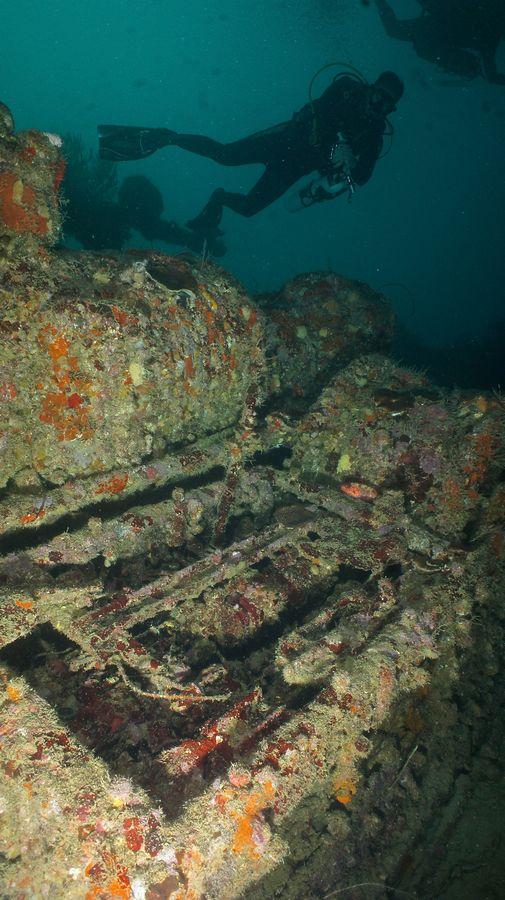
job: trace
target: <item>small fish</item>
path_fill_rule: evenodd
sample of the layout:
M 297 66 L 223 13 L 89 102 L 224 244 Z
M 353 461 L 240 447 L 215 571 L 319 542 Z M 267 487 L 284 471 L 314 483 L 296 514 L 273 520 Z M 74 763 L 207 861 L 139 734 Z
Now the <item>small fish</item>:
M 367 501 L 373 501 L 378 497 L 378 493 L 376 489 L 368 485 L 355 482 L 345 483 L 340 485 L 340 490 L 345 494 L 356 499 Z

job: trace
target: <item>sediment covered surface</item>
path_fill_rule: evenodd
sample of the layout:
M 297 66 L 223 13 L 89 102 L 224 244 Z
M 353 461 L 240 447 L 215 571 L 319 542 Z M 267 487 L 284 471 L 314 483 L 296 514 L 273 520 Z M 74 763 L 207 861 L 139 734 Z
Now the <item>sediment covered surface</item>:
M 152 253 L 98 255 L 54 250 L 60 216 L 54 179 L 62 169 L 53 138 L 15 134 L 4 114 L 0 162 L 3 183 L 23 185 L 1 195 L 0 437 L 2 457 L 0 592 L 3 621 L 1 640 L 1 879 L 8 897 L 165 898 L 312 897 L 361 881 L 403 884 L 412 870 L 412 848 L 440 805 L 464 795 L 474 756 L 489 737 L 486 723 L 501 700 L 499 672 L 503 630 L 504 405 L 502 397 L 442 392 L 385 356 L 393 324 L 386 302 L 364 286 L 325 272 L 302 275 L 273 298 L 254 299 L 223 269 L 197 259 Z

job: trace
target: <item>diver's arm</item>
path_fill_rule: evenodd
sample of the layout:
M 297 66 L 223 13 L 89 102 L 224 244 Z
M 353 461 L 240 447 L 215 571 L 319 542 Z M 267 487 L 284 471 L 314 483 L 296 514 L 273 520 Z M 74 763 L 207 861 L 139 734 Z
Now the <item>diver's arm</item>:
M 496 64 L 496 54 L 499 44 L 499 40 L 494 43 L 482 49 L 481 53 L 484 72 L 488 81 L 497 84 L 505 84 L 505 75 L 499 72 L 498 72 Z
M 389 37 L 406 41 L 412 41 L 414 37 L 416 25 L 418 19 L 399 20 L 392 8 L 386 0 L 374 0 L 384 28 Z
M 381 153 L 383 144 L 382 134 L 377 137 L 374 137 L 367 146 L 362 154 L 360 155 L 356 164 L 351 170 L 352 180 L 359 186 L 366 184 L 371 177 L 376 163 Z
M 179 246 L 188 247 L 196 252 L 201 252 L 201 239 L 192 231 L 179 225 L 175 222 L 159 218 L 140 225 L 136 224 L 135 227 L 147 240 L 159 240 L 165 243 Z

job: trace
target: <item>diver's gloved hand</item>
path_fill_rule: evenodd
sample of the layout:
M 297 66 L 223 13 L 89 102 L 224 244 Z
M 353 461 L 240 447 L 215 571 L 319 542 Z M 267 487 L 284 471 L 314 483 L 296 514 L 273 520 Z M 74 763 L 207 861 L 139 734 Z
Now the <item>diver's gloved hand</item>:
M 343 136 L 339 136 L 338 143 L 334 146 L 331 157 L 331 163 L 334 169 L 342 168 L 346 173 L 350 172 L 356 163 L 356 157 L 349 143 Z

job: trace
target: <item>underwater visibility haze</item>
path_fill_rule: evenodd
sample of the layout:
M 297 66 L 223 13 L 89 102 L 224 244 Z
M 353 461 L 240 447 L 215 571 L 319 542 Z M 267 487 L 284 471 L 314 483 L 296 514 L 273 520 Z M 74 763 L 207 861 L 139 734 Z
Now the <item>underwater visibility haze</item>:
M 394 70 L 405 81 L 405 95 L 391 119 L 395 131 L 392 149 L 377 166 L 370 182 L 347 205 L 345 198 L 295 214 L 287 211 L 284 197 L 248 221 L 227 211 L 222 222 L 228 248 L 226 264 L 253 292 L 274 289 L 298 271 L 330 268 L 378 287 L 395 283 L 390 292 L 401 322 L 425 342 L 446 346 L 458 338 L 479 336 L 502 315 L 504 200 L 502 147 L 505 128 L 505 93 L 503 85 L 450 73 L 418 56 L 410 44 L 392 39 L 384 29 L 376 5 L 353 0 L 297 0 L 291 3 L 273 2 L 205 4 L 202 0 L 147 0 L 143 4 L 114 0 L 104 5 L 94 0 L 79 9 L 77 20 L 73 4 L 46 2 L 43 9 L 29 0 L 13 5 L 4 4 L 2 29 L 11 51 L 3 55 L 1 71 L 5 102 L 15 111 L 17 126 L 79 134 L 87 147 L 97 151 L 96 127 L 99 122 L 154 126 L 207 135 L 221 141 L 234 141 L 288 119 L 307 102 L 310 79 L 321 66 L 332 61 L 351 63 L 371 82 L 384 70 Z M 225 168 L 172 146 L 147 159 L 122 165 L 117 177 L 140 174 L 151 179 L 163 196 L 166 218 L 183 223 L 197 214 L 214 186 L 246 193 L 262 171 L 258 166 Z M 399 19 L 419 17 L 422 6 L 415 0 L 394 3 Z M 318 97 L 341 69 L 337 66 L 320 74 L 313 87 Z M 504 43 L 497 52 L 497 68 L 505 71 Z M 23 47 L 18 49 L 19 21 L 23 21 Z

